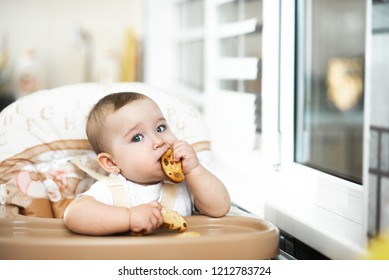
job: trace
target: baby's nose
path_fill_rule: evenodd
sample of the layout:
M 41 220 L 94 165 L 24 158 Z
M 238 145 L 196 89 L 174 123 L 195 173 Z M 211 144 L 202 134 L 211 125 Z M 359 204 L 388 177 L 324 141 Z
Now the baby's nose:
M 165 145 L 165 142 L 162 137 L 158 136 L 157 135 L 154 139 L 153 144 L 153 148 L 156 149 L 157 149 Z

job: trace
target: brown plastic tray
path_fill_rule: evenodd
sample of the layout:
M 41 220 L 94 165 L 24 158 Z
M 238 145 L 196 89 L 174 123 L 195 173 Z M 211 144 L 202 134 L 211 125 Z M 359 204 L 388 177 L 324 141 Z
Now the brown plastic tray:
M 195 232 L 198 236 L 189 236 L 161 229 L 156 231 L 152 234 L 143 236 L 134 236 L 130 234 L 124 234 L 109 236 L 87 236 L 75 234 L 64 227 L 63 220 L 27 217 L 17 214 L 17 209 L 7 208 L 0 219 L 0 259 L 40 259 L 45 260 L 54 259 L 58 260 L 73 259 L 135 259 L 139 260 L 150 259 L 193 259 L 197 260 L 214 259 L 272 259 L 278 255 L 279 231 L 273 224 L 263 220 L 249 217 L 229 216 L 217 219 L 204 216 L 195 216 L 187 217 L 188 227 L 188 232 Z

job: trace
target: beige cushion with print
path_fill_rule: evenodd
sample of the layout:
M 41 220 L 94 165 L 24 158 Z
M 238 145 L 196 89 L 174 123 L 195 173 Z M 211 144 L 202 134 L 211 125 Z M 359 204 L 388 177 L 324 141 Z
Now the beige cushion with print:
M 86 166 L 103 174 L 96 161 L 96 156 L 89 144 L 85 133 L 86 117 L 91 107 L 102 97 L 110 93 L 128 91 L 140 92 L 154 99 L 161 108 L 171 128 L 178 138 L 185 140 L 192 144 L 198 152 L 203 161 L 209 159 L 209 139 L 206 127 L 197 108 L 193 106 L 181 98 L 161 90 L 142 83 L 116 83 L 108 85 L 90 83 L 66 86 L 37 92 L 24 97 L 11 104 L 0 113 L 0 180 L 1 188 L 0 197 L 5 203 L 19 206 L 23 214 L 33 216 L 62 218 L 64 210 L 71 200 L 78 194 L 88 189 L 94 180 L 71 163 L 69 159 L 76 157 Z

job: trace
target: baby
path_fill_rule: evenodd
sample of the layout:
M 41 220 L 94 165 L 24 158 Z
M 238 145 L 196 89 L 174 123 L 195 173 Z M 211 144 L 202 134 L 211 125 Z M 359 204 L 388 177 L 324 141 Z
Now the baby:
M 64 217 L 65 225 L 74 232 L 92 235 L 105 235 L 130 231 L 148 234 L 163 224 L 161 200 L 163 180 L 167 179 L 161 167 L 160 158 L 172 146 L 175 161 L 181 161 L 185 179 L 179 186 L 173 210 L 184 216 L 191 215 L 194 211 L 213 217 L 222 217 L 229 211 L 231 204 L 229 194 L 223 183 L 211 172 L 202 166 L 192 146 L 186 142 L 177 139 L 170 129 L 158 105 L 150 98 L 142 94 L 131 92 L 109 94 L 101 99 L 92 109 L 88 117 L 86 130 L 88 138 L 97 155 L 98 164 L 106 171 L 123 182 L 131 208 L 114 206 L 112 193 L 102 180 L 92 185 L 89 190 L 79 196 L 67 207 Z

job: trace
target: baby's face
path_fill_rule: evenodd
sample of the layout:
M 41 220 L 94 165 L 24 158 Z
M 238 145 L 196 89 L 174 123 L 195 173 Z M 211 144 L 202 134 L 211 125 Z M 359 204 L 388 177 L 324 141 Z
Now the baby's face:
M 166 178 L 161 168 L 160 159 L 165 152 L 174 142 L 176 138 L 171 131 L 161 111 L 155 102 L 149 99 L 141 99 L 132 102 L 124 106 L 120 109 L 107 117 L 105 125 L 108 135 L 110 149 L 109 153 L 111 154 L 113 160 L 120 169 L 123 176 L 132 181 L 143 184 L 156 183 Z

